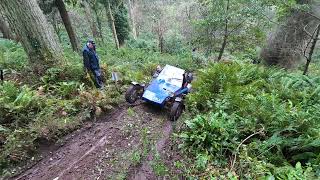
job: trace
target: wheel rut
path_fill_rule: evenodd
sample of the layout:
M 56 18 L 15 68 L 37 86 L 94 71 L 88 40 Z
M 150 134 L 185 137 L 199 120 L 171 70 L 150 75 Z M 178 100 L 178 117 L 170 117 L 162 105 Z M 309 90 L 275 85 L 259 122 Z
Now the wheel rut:
M 155 144 L 155 149 L 159 151 L 163 149 L 172 132 L 172 122 L 167 120 L 166 112 L 144 104 L 139 104 L 135 106 L 123 106 L 94 123 L 88 124 L 84 127 L 62 139 L 64 143 L 61 147 L 54 151 L 49 153 L 41 160 L 32 167 L 19 175 L 10 179 L 24 180 L 31 179 L 38 180 L 51 179 L 49 180 L 72 179 L 154 179 L 155 177 L 151 167 L 147 162 L 153 158 L 151 151 L 145 160 L 141 162 L 141 166 L 132 171 L 132 158 L 134 153 L 140 151 L 143 143 L 142 140 L 143 132 L 146 132 L 147 139 L 151 142 L 150 145 Z

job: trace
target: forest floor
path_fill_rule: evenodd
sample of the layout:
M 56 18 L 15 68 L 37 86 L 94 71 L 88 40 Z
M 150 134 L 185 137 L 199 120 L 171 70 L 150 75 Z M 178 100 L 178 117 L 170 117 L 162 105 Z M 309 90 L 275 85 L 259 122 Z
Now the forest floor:
M 169 169 L 166 164 L 172 164 L 171 159 L 177 159 L 168 156 L 165 151 L 172 148 L 168 147 L 171 143 L 169 142 L 173 129 L 173 122 L 167 120 L 167 112 L 156 107 L 153 107 L 147 104 L 141 103 L 134 106 L 123 105 L 111 113 L 94 122 L 87 123 L 82 128 L 63 138 L 58 144 L 41 147 L 43 158 L 20 174 L 11 178 L 20 180 L 35 179 L 49 179 L 53 180 L 64 179 L 137 179 L 141 180 L 146 179 L 171 179 L 169 173 Z M 178 175 L 176 179 L 181 179 Z

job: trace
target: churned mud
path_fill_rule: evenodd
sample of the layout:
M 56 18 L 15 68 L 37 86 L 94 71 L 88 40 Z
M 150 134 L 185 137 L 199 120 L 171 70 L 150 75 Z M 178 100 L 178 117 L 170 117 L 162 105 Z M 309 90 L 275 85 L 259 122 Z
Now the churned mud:
M 159 179 L 152 167 L 152 163 L 155 157 L 156 152 L 163 152 L 172 132 L 172 122 L 167 120 L 167 112 L 146 104 L 141 104 L 133 106 L 125 106 L 121 107 L 112 113 L 103 117 L 96 122 L 88 124 L 81 129 L 69 135 L 62 139 L 63 144 L 59 147 L 55 146 L 53 149 L 47 148 L 47 152 L 43 159 L 29 169 L 12 179 L 25 180 L 33 179 L 36 180 L 43 180 L 48 179 L 53 180 L 68 179 L 134 179 L 139 180 L 148 179 Z M 168 179 L 163 177 L 160 179 Z

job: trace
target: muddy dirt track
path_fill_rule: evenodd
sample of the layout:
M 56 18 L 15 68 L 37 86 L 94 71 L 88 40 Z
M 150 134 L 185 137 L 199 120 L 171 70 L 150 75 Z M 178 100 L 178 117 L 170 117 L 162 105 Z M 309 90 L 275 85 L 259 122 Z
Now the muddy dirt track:
M 112 113 L 103 117 L 96 122 L 87 124 L 84 127 L 62 139 L 63 145 L 55 150 L 47 153 L 42 160 L 29 169 L 12 179 L 25 180 L 33 179 L 36 180 L 51 180 L 94 179 L 135 179 L 139 180 L 148 179 L 159 179 L 155 175 L 149 162 L 153 160 L 153 153 L 151 153 L 151 147 L 159 152 L 163 149 L 172 132 L 172 122 L 168 121 L 165 111 L 145 104 L 141 104 L 131 107 L 126 105 L 121 107 Z

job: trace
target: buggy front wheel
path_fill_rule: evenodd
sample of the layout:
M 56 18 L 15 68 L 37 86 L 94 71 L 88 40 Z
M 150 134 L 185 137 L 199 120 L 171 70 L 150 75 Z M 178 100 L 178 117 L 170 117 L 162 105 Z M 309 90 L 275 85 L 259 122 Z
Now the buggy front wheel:
M 181 115 L 183 111 L 184 107 L 183 103 L 181 102 L 174 102 L 171 108 L 169 116 L 169 120 L 174 121 L 176 121 Z
M 143 90 L 140 86 L 133 85 L 132 84 L 126 92 L 125 97 L 125 98 L 128 103 L 133 104 L 136 102 L 141 94 L 142 89 Z

